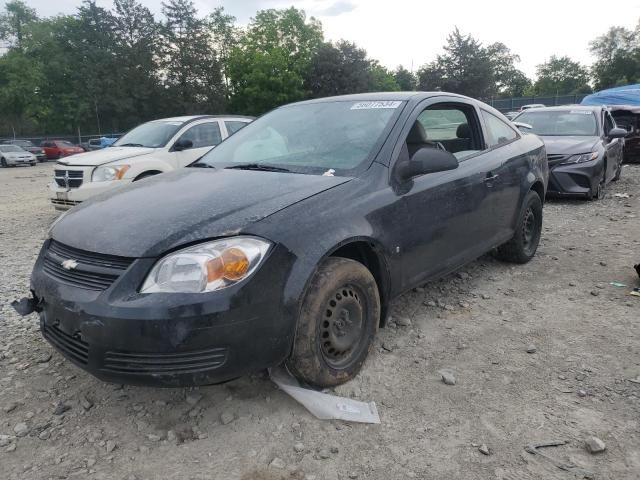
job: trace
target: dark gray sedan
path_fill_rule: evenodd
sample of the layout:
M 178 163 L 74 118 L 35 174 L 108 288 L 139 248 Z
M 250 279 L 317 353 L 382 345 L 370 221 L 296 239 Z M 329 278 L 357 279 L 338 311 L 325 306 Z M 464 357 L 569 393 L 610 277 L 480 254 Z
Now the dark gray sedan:
M 617 127 L 614 119 L 606 107 L 600 106 L 561 106 L 529 109 L 518 116 L 512 121 L 530 126 L 527 130 L 540 136 L 545 143 L 550 169 L 549 187 L 548 194 L 553 195 L 586 197 L 592 199 L 600 199 L 604 197 L 607 184 L 620 178 L 623 159 L 624 138 L 628 131 Z
M 379 326 L 385 323 L 392 299 L 412 288 L 439 277 L 494 249 L 502 260 L 523 264 L 534 257 L 541 234 L 543 206 L 548 174 L 544 143 L 535 135 L 521 134 L 497 110 L 470 98 L 439 92 L 375 93 L 320 99 L 284 106 L 257 119 L 217 146 L 192 166 L 118 188 L 74 207 L 52 227 L 33 271 L 31 289 L 35 298 L 22 302 L 40 312 L 42 334 L 70 360 L 107 381 L 161 385 L 189 385 L 219 382 L 285 362 L 293 373 L 306 382 L 325 387 L 342 383 L 356 375 L 365 361 Z

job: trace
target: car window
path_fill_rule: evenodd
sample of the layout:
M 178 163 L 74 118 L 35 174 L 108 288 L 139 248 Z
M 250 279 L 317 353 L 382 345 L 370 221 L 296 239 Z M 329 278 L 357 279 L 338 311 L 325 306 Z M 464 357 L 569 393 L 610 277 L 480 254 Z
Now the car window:
M 199 148 L 217 145 L 222 141 L 220 129 L 218 122 L 207 122 L 192 127 L 183 134 L 181 135 L 180 140 L 190 140 L 193 144 L 192 148 Z
M 529 124 L 532 128 L 531 132 L 543 136 L 593 136 L 598 135 L 597 123 L 595 114 L 590 110 L 577 108 L 564 110 L 530 109 L 524 112 L 514 119 L 514 121 Z
M 505 122 L 496 116 L 481 109 L 487 132 L 488 142 L 488 146 L 491 147 L 507 143 L 517 138 L 517 132 Z
M 70 147 L 74 147 L 72 146 L 74 145 L 67 141 L 57 141 L 56 143 L 58 147 L 62 148 L 63 147 L 67 148 Z
M 248 122 L 240 121 L 225 121 L 225 125 L 230 136 L 242 128 L 247 125 Z
M 460 160 L 462 160 L 483 149 L 476 116 L 473 112 L 473 108 L 467 105 L 451 103 L 433 105 L 426 109 L 420 114 L 407 138 L 407 148 L 411 157 L 418 149 L 426 147 L 441 148 L 450 152 Z
M 0 151 L 7 152 L 19 152 L 24 151 L 19 146 L 11 145 L 4 145 L 0 146 Z

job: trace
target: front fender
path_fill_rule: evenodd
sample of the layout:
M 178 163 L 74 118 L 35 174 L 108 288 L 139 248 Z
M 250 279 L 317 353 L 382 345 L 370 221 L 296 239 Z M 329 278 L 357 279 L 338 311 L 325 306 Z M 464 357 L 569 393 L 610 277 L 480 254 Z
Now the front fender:
M 145 156 L 139 159 L 134 158 L 126 161 L 130 166 L 123 178 L 132 181 L 140 175 L 149 172 L 154 171 L 164 173 L 174 170 L 174 167 L 168 162 L 164 160 L 156 158 L 147 158 L 150 156 Z

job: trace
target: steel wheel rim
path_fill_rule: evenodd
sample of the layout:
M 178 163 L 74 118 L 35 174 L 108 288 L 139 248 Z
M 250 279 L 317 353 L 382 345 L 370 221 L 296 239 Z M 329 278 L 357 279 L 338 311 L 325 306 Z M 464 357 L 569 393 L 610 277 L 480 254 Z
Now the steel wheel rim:
M 363 302 L 364 296 L 361 290 L 353 285 L 346 285 L 335 290 L 333 294 L 328 300 L 322 313 L 322 320 L 320 324 L 320 342 L 322 354 L 326 362 L 333 368 L 345 368 L 356 358 L 361 349 L 367 314 L 366 307 Z

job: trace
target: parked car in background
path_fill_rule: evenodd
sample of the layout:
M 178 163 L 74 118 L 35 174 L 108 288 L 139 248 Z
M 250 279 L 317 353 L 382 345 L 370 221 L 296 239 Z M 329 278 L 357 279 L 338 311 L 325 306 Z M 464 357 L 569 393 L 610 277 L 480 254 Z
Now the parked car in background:
M 504 114 L 507 119 L 512 120 L 521 112 L 517 111 L 509 111 Z
M 543 104 L 526 104 L 528 105 L 524 105 L 519 108 L 519 112 L 521 112 L 530 109 L 540 108 L 544 108 L 546 106 Z
M 133 129 L 116 141 L 112 146 L 59 161 L 55 168 L 53 181 L 49 186 L 49 199 L 56 209 L 64 210 L 78 204 L 95 195 L 144 178 L 183 167 L 195 161 L 227 137 L 251 121 L 252 117 L 200 115 L 170 118 L 148 122 Z
M 81 144 L 82 148 L 86 151 L 93 151 L 102 149 L 107 147 L 113 144 L 119 138 L 113 137 L 101 137 L 99 138 L 93 138 L 88 140 L 88 141 Z
M 617 105 L 608 107 L 617 125 L 627 131 L 625 138 L 624 149 L 624 161 L 628 163 L 640 163 L 640 106 L 633 106 Z
M 15 145 L 35 155 L 38 161 L 43 162 L 47 160 L 46 154 L 42 148 L 34 145 L 31 141 L 22 139 L 15 139 L 11 140 L 7 140 L 3 142 L 4 144 Z
M 539 108 L 527 110 L 515 118 L 513 122 L 525 124 L 531 127 L 531 132 L 540 136 L 545 143 L 550 170 L 549 194 L 586 197 L 592 199 L 601 199 L 605 194 L 607 184 L 618 179 L 621 175 L 623 156 L 623 139 L 628 132 L 624 129 L 617 127 L 614 118 L 605 106 L 562 106 Z
M 502 260 L 524 264 L 535 255 L 542 229 L 542 212 L 548 173 L 544 144 L 536 135 L 522 134 L 496 110 L 476 100 L 441 92 L 369 93 L 313 100 L 277 108 L 239 131 L 191 166 L 112 191 L 70 210 L 54 224 L 35 265 L 30 285 L 35 298 L 25 303 L 39 310 L 43 335 L 68 359 L 102 379 L 115 382 L 175 386 L 220 382 L 284 362 L 299 379 L 320 387 L 331 387 L 353 378 L 361 368 L 395 297 L 414 287 L 447 274 L 495 248 Z M 173 128 L 156 124 L 146 127 L 160 143 L 182 141 Z M 137 133 L 125 135 L 121 142 L 144 141 Z
M 16 145 L 0 144 L 0 165 L 3 167 L 11 167 L 19 165 L 28 165 L 35 166 L 37 162 L 37 159 L 35 155 L 27 151 Z
M 41 146 L 45 152 L 47 159 L 58 159 L 85 152 L 81 147 L 74 145 L 70 142 L 63 140 L 47 140 L 42 142 L 41 141 Z

